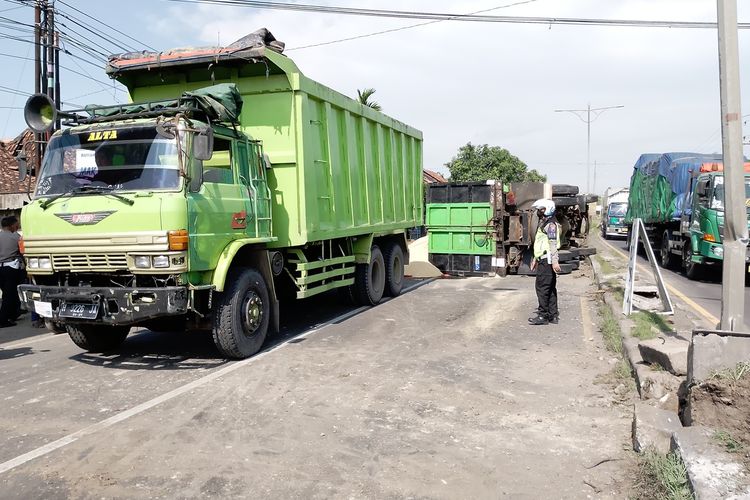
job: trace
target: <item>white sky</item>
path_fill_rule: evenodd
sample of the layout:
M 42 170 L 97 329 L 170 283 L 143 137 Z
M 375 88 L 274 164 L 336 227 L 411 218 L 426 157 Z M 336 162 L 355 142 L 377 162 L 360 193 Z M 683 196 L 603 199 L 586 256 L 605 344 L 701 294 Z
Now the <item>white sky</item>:
M 591 160 L 597 162 L 596 190 L 600 192 L 608 186 L 627 185 L 634 162 L 640 153 L 676 151 L 717 152 L 721 150 L 717 41 L 716 30 L 555 26 L 443 22 L 397 32 L 326 46 L 286 52 L 306 75 L 352 97 L 358 88 L 373 87 L 385 113 L 424 131 L 424 167 L 441 171 L 460 146 L 468 142 L 502 146 L 556 183 L 586 185 L 586 125 L 571 113 L 554 113 L 555 109 L 626 106 L 603 113 L 591 126 Z M 162 0 L 131 0 L 126 10 L 122 1 L 66 0 L 77 7 L 161 50 L 177 46 L 227 44 L 260 27 L 266 27 L 290 48 L 419 23 L 415 21 L 173 3 Z M 495 10 L 494 15 L 698 21 L 716 20 L 716 0 L 538 0 L 530 4 Z M 432 1 L 338 1 L 305 0 L 310 3 L 366 8 L 466 13 L 508 4 L 514 0 Z M 31 63 L 0 57 L 7 71 L 0 72 L 0 85 L 30 91 L 32 86 Z M 743 114 L 750 114 L 750 30 L 740 31 L 740 44 Z M 62 70 L 63 100 L 108 88 Z M 12 136 L 24 127 L 20 110 L 0 109 L 0 136 Z M 0 39 L 0 52 L 31 57 L 30 45 Z M 738 0 L 739 22 L 750 22 L 750 0 Z M 23 106 L 23 98 L 0 92 L 0 106 Z M 112 101 L 111 91 L 77 99 L 76 103 Z M 32 11 L 24 7 L 1 15 L 29 21 Z M 83 63 L 85 71 L 106 82 L 104 72 Z M 63 55 L 63 65 L 80 72 L 78 64 Z M 0 9 L 13 7 L 7 0 L 1 0 Z

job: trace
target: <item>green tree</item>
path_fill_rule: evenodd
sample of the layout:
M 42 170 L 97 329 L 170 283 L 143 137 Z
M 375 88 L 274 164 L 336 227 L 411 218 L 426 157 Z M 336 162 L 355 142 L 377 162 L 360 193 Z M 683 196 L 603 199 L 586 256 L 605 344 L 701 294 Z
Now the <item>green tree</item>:
M 377 111 L 383 111 L 379 103 L 370 100 L 370 99 L 376 91 L 375 89 L 371 88 L 367 88 L 362 90 L 357 89 L 358 98 L 358 102 L 373 109 Z
M 545 182 L 547 178 L 534 169 L 529 170 L 527 165 L 507 150 L 498 146 L 479 145 L 467 144 L 459 148 L 458 154 L 449 162 L 445 164 L 451 173 L 450 180 L 459 182 L 476 181 L 485 181 L 490 179 L 501 180 L 505 182 L 520 182 L 524 181 Z

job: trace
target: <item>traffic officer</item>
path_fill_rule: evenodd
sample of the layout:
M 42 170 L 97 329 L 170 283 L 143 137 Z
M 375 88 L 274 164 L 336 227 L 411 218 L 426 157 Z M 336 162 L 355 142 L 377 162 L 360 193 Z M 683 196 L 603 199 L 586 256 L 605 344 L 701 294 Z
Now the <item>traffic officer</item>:
M 531 270 L 536 270 L 535 288 L 538 299 L 538 305 L 537 316 L 529 319 L 529 323 L 533 325 L 544 325 L 550 323 L 558 324 L 559 314 L 557 301 L 556 276 L 561 270 L 558 258 L 558 249 L 560 245 L 560 229 L 555 220 L 555 205 L 553 201 L 545 199 L 538 199 L 531 207 L 536 210 L 539 222 L 535 236 L 531 266 Z

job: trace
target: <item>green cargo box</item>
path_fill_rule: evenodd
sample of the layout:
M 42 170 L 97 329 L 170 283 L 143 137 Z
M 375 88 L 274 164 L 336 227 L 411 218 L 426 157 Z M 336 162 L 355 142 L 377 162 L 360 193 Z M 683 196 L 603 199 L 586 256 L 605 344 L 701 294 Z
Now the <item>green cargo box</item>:
M 146 65 L 135 65 L 119 70 L 109 69 L 109 74 L 127 86 L 133 102 L 166 99 L 215 83 L 236 83 L 244 103 L 240 117 L 240 129 L 254 139 L 261 140 L 271 166 L 268 175 L 272 198 L 273 234 L 277 239 L 270 247 L 300 246 L 310 242 L 352 236 L 393 232 L 421 225 L 423 217 L 422 136 L 421 132 L 357 102 L 304 76 L 291 59 L 267 48 L 256 48 L 252 57 L 222 55 L 221 65 L 184 61 L 177 65 L 165 62 L 157 68 Z
M 426 224 L 429 228 L 438 227 L 442 228 L 451 227 L 464 227 L 485 228 L 492 217 L 492 208 L 490 204 L 486 203 L 432 203 L 427 205 L 427 211 Z
M 483 228 L 430 228 L 428 235 L 428 254 L 454 254 L 477 255 L 495 255 L 495 242 L 490 234 Z

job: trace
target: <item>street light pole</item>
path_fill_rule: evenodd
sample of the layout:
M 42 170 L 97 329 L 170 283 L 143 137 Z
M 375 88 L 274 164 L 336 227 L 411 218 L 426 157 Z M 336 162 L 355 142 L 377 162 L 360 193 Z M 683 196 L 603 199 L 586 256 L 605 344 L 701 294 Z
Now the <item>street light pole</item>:
M 734 331 L 743 328 L 744 310 L 744 295 L 745 259 L 748 241 L 748 235 L 745 192 L 745 180 L 743 162 L 738 42 L 737 9 L 736 0 L 717 0 L 718 36 L 723 157 L 724 173 L 725 213 L 725 225 L 723 239 L 723 264 L 721 329 Z
M 573 114 L 579 118 L 582 121 L 587 124 L 587 159 L 586 163 L 587 167 L 586 177 L 587 187 L 586 185 L 587 193 L 591 191 L 590 180 L 591 162 L 590 164 L 591 148 L 591 123 L 596 120 L 599 116 L 607 110 L 614 109 L 623 108 L 624 105 L 613 106 L 597 108 L 591 108 L 590 103 L 589 102 L 586 109 L 558 109 L 553 111 L 558 112 L 568 112 Z M 594 117 L 592 119 L 592 112 L 594 113 Z M 584 117 L 583 112 L 585 115 L 585 120 Z

